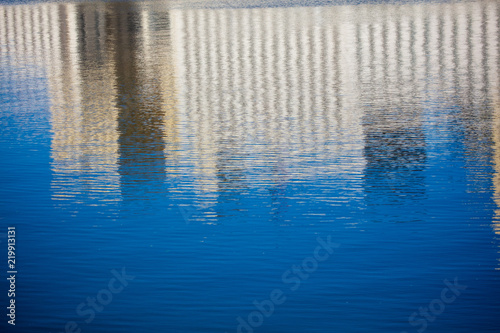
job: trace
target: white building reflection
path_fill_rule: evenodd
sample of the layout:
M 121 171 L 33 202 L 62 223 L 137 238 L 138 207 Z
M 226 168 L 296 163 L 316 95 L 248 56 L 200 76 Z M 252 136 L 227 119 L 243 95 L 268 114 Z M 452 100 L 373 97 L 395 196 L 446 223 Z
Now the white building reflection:
M 234 172 L 235 164 L 247 170 L 264 165 L 279 165 L 275 177 L 267 172 L 255 175 L 257 183 L 271 184 L 283 182 L 282 176 L 304 178 L 321 177 L 340 184 L 338 188 L 347 189 L 342 197 L 325 196 L 324 200 L 339 204 L 361 195 L 369 202 L 390 198 L 402 205 L 426 194 L 425 165 L 428 158 L 440 153 L 439 142 L 452 142 L 457 139 L 450 119 L 455 118 L 478 126 L 466 129 L 466 155 L 470 164 L 487 156 L 488 145 L 477 138 L 491 136 L 491 130 L 484 126 L 491 104 L 486 90 L 496 94 L 495 85 L 498 80 L 498 53 L 497 44 L 498 4 L 492 1 L 452 4 L 379 5 L 317 7 L 234 9 L 179 9 L 171 11 L 172 29 L 178 74 L 181 129 L 192 148 L 186 152 L 196 165 L 194 177 L 204 193 L 220 189 L 221 171 Z M 436 124 L 447 124 L 447 130 L 436 132 Z M 370 198 L 370 191 L 386 195 Z M 236 177 L 232 181 L 244 183 L 243 179 Z
M 112 74 L 112 63 L 109 58 L 109 50 L 103 49 L 95 55 L 104 58 L 99 66 L 87 66 L 82 60 L 82 39 L 80 35 L 79 20 L 91 25 L 97 29 L 86 29 L 87 38 L 92 39 L 92 45 L 103 46 L 103 38 L 97 38 L 97 31 L 102 30 L 103 5 L 97 5 L 94 16 L 85 12 L 81 13 L 78 6 L 73 4 L 36 4 L 32 5 L 8 6 L 0 7 L 0 16 L 7 18 L 0 23 L 9 53 L 15 55 L 14 66 L 20 65 L 24 61 L 32 61 L 45 71 L 49 87 L 52 131 L 51 150 L 53 177 L 52 183 L 53 199 L 58 200 L 71 199 L 79 201 L 88 198 L 95 198 L 95 202 L 120 200 L 119 180 L 116 173 L 118 135 L 116 130 L 117 112 L 114 101 L 116 83 Z M 86 52 L 96 52 L 92 48 Z
M 443 140 L 454 140 L 452 130 L 435 133 L 435 125 L 450 119 L 476 119 L 479 126 L 465 129 L 467 157 L 472 165 L 476 159 L 488 158 L 488 146 L 480 138 L 498 136 L 486 120 L 498 99 L 498 38 L 499 6 L 494 0 L 466 3 L 267 8 L 211 9 L 168 8 L 165 3 L 120 3 L 44 4 L 0 6 L 0 44 L 13 56 L 12 65 L 30 61 L 47 74 L 51 99 L 53 198 L 81 200 L 85 197 L 95 198 L 96 203 L 119 200 L 147 184 L 151 194 L 167 191 L 161 184 L 172 182 L 169 190 L 182 195 L 183 190 L 193 190 L 197 197 L 215 202 L 220 193 L 254 184 L 285 187 L 291 178 L 297 182 L 319 177 L 339 185 L 338 190 L 318 199 L 338 204 L 363 196 L 370 200 L 370 189 L 376 187 L 404 203 L 406 197 L 425 195 L 424 165 L 432 152 L 440 149 L 428 139 L 440 134 Z M 499 183 L 496 175 L 494 182 L 496 192 Z
M 0 17 L 6 19 L 0 21 L 0 42 L 15 58 L 10 60 L 12 66 L 22 66 L 27 62 L 34 62 L 37 68 L 42 68 L 49 83 L 51 121 L 52 129 L 51 152 L 53 176 L 52 191 L 54 200 L 68 200 L 99 205 L 111 201 L 121 200 L 123 193 L 123 179 L 130 170 L 120 164 L 131 154 L 123 140 L 142 130 L 142 138 L 152 137 L 156 126 L 148 126 L 151 117 L 158 118 L 156 142 L 161 151 L 160 162 L 162 170 L 153 170 L 149 167 L 143 168 L 142 173 L 165 173 L 164 138 L 168 138 L 172 154 L 176 156 L 177 128 L 176 98 L 168 38 L 164 38 L 168 33 L 167 26 L 151 33 L 150 28 L 159 23 L 161 19 L 152 20 L 150 10 L 144 10 L 140 5 L 131 7 L 99 3 L 95 4 L 44 4 L 9 6 L 0 6 Z M 130 36 L 127 19 L 133 11 L 140 29 Z M 110 11 L 117 11 L 120 15 L 110 15 Z M 145 140 L 144 146 L 155 143 Z

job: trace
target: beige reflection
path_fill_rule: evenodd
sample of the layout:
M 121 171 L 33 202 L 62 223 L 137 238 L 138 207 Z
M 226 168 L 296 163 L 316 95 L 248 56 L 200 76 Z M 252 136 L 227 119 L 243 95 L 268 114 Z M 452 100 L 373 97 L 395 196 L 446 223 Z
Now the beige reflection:
M 143 100 L 154 99 L 154 104 L 142 105 L 137 117 L 133 114 L 127 120 L 140 124 L 141 111 L 149 107 L 155 110 L 155 115 L 160 115 L 161 136 L 165 138 L 171 151 L 167 171 L 164 166 L 161 171 L 175 173 L 178 137 L 175 84 L 168 27 L 158 27 L 160 22 L 152 18 L 153 9 L 140 3 L 128 7 L 123 7 L 102 3 L 83 4 L 45 4 L 0 6 L 0 42 L 13 57 L 11 61 L 13 66 L 24 66 L 28 63 L 34 63 L 33 68 L 48 78 L 52 132 L 51 151 L 53 176 L 52 185 L 53 200 L 70 200 L 100 205 L 110 201 L 121 200 L 120 145 L 120 134 L 120 118 L 123 114 L 119 99 L 120 89 L 129 77 L 129 68 L 139 68 L 135 83 L 139 89 L 133 91 Z M 125 34 L 130 28 L 125 20 L 131 11 L 139 17 L 138 28 L 131 36 Z M 126 57 L 131 48 L 139 57 Z M 154 90 L 148 89 L 148 83 L 156 82 Z M 124 59 L 130 63 L 125 64 L 116 60 Z M 137 96 L 128 96 L 133 100 Z M 134 44 L 129 43 L 134 38 Z
M 470 111 L 488 103 L 484 96 L 498 97 L 498 5 L 494 0 L 465 3 L 237 9 L 168 9 L 165 4 L 40 4 L 25 6 L 0 6 L 0 41 L 18 62 L 30 59 L 46 71 L 50 87 L 53 137 L 52 147 L 54 199 L 77 197 L 82 191 L 101 200 L 118 200 L 123 190 L 121 182 L 128 171 L 124 151 L 125 130 L 148 132 L 144 116 L 162 117 L 161 127 L 153 141 L 164 146 L 162 171 L 169 175 L 189 173 L 187 186 L 214 200 L 227 182 L 234 181 L 234 186 L 243 186 L 242 177 L 228 177 L 227 173 L 267 166 L 277 171 L 274 176 L 256 171 L 253 182 L 259 184 L 286 183 L 287 177 L 309 178 L 321 175 L 347 182 L 344 187 L 362 196 L 363 190 L 356 181 L 377 161 L 370 159 L 367 149 L 384 143 L 382 135 L 401 132 L 416 164 L 425 157 L 420 153 L 427 143 L 425 138 L 435 125 L 448 118 L 436 104 L 462 109 L 458 117 L 485 117 Z M 484 146 L 477 143 L 477 136 L 490 136 L 490 128 L 483 127 L 466 139 L 469 156 L 487 156 Z M 132 97 L 142 96 L 127 104 L 139 110 L 136 115 L 127 113 L 120 98 L 128 92 L 123 86 L 133 87 Z M 161 23 L 158 17 L 168 17 L 168 24 Z M 317 162 L 313 166 L 304 164 L 311 158 Z M 126 19 L 132 11 L 133 27 Z M 127 126 L 130 121 L 138 126 Z
M 211 9 L 172 10 L 172 35 L 174 36 L 178 68 L 180 111 L 186 141 L 193 148 L 183 153 L 195 164 L 193 177 L 200 180 L 195 183 L 200 193 L 215 193 L 232 181 L 233 187 L 244 186 L 242 178 L 225 176 L 225 170 L 234 174 L 237 168 L 248 170 L 265 166 L 270 168 L 263 172 L 252 175 L 254 183 L 269 185 L 282 183 L 286 177 L 309 179 L 320 173 L 347 179 L 354 174 L 359 178 L 364 168 L 363 145 L 362 110 L 358 106 L 359 87 L 352 78 L 356 73 L 355 46 L 356 42 L 354 24 L 349 20 L 356 9 L 349 7 L 325 8 L 303 8 Z M 313 156 L 317 163 L 313 166 L 304 165 Z M 279 170 L 271 179 L 268 170 Z
M 160 192 L 166 176 L 178 173 L 178 154 L 179 148 L 178 121 L 174 66 L 171 55 L 172 49 L 170 31 L 170 13 L 159 9 L 155 10 L 148 4 L 114 3 L 109 5 L 110 42 L 117 47 L 114 55 L 118 94 L 117 101 L 119 112 L 118 122 L 119 140 L 119 166 L 122 194 L 130 198 L 137 198 L 137 185 L 148 183 L 147 192 Z
M 498 35 L 500 32 L 498 29 L 498 18 L 495 14 L 499 13 L 497 4 L 490 4 L 487 13 L 486 30 L 489 38 L 486 41 L 488 46 L 487 51 L 488 56 L 487 63 L 488 72 L 486 76 L 491 87 L 490 94 L 494 110 L 493 121 L 493 143 L 494 151 L 493 160 L 495 172 L 493 177 L 494 197 L 497 208 L 493 222 L 493 229 L 496 235 L 500 236 L 500 84 L 499 79 L 500 69 L 498 66 L 498 57 L 499 51 Z M 499 261 L 497 270 L 500 270 L 500 259 L 496 259 Z
M 54 62 L 53 68 L 49 75 L 49 80 L 55 82 L 50 86 L 52 107 L 52 153 L 54 177 L 52 183 L 53 199 L 75 198 L 79 199 L 80 195 L 89 197 L 97 201 L 120 200 L 119 178 L 117 172 L 118 147 L 116 96 L 116 84 L 112 58 L 113 48 L 105 40 L 104 5 L 90 6 L 60 5 L 60 19 L 51 38 L 62 43 L 53 48 L 49 59 Z M 85 36 L 81 35 L 82 27 L 85 27 Z
M 442 112 L 443 107 L 460 108 L 462 117 L 482 117 L 469 111 L 484 102 L 484 90 L 489 89 L 498 74 L 487 69 L 498 57 L 495 38 L 499 36 L 492 28 L 498 21 L 497 3 L 492 1 L 466 3 L 387 5 L 238 9 L 172 9 L 172 32 L 178 76 L 181 128 L 183 139 L 191 148 L 184 151 L 181 159 L 195 164 L 193 177 L 200 193 L 215 192 L 220 189 L 221 170 L 233 168 L 225 164 L 235 163 L 250 171 L 254 166 L 275 165 L 284 175 L 308 178 L 319 174 L 342 180 L 359 178 L 371 166 L 381 162 L 372 160 L 366 150 L 371 146 L 390 145 L 407 152 L 400 162 L 424 165 L 426 136 L 433 131 L 433 127 L 451 116 Z M 485 149 L 471 136 L 467 141 L 469 152 L 479 158 Z M 263 173 L 254 180 L 265 185 L 271 181 L 268 174 Z M 303 167 L 304 159 L 315 159 L 318 163 L 313 167 Z M 395 138 L 387 145 L 387 133 L 394 133 Z M 416 175 L 400 174 L 401 179 Z M 244 152 L 253 159 L 242 158 Z M 487 136 L 490 130 L 480 129 Z

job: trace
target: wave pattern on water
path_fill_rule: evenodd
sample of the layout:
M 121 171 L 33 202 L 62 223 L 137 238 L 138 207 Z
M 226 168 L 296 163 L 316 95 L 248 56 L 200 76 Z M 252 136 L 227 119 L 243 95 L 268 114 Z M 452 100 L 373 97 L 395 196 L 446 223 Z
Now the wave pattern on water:
M 0 148 L 5 157 L 1 171 L 2 222 L 15 221 L 25 229 L 27 292 L 19 298 L 31 307 L 26 313 L 36 331 L 60 330 L 69 319 L 91 332 L 214 332 L 237 331 L 237 317 L 254 312 L 254 299 L 264 300 L 275 287 L 286 289 L 288 299 L 256 332 L 384 332 L 414 329 L 407 317 L 440 295 L 444 280 L 457 276 L 470 288 L 435 321 L 429 322 L 429 332 L 487 332 L 498 323 L 500 207 L 500 100 L 499 67 L 500 4 L 488 0 L 474 2 L 338 5 L 322 2 L 304 7 L 211 5 L 195 2 L 130 2 L 39 3 L 0 6 Z M 96 294 L 116 266 L 126 266 L 137 278 L 89 325 L 73 310 L 86 297 Z M 333 238 L 343 245 L 292 293 L 281 274 L 313 253 L 318 236 Z M 45 298 L 60 300 L 39 306 Z

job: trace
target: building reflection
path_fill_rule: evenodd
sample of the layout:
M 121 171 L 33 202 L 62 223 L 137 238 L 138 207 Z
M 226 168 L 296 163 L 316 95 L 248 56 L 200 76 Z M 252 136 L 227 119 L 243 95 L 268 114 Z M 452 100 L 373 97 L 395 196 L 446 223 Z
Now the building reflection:
M 9 6 L 1 7 L 3 19 L 0 24 L 6 36 L 5 43 L 10 53 L 15 55 L 15 65 L 21 66 L 23 61 L 33 62 L 35 66 L 42 69 L 47 78 L 49 87 L 52 132 L 51 153 L 53 175 L 52 184 L 52 196 L 54 200 L 90 201 L 93 205 L 120 199 L 119 181 L 116 166 L 118 146 L 118 135 L 116 130 L 117 112 L 113 98 L 116 94 L 109 48 L 106 44 L 103 35 L 103 5 L 97 5 L 93 8 L 68 4 L 34 4 L 36 5 Z M 93 29 L 84 29 L 87 34 L 85 38 L 81 36 L 82 27 L 86 24 Z
M 358 90 L 350 77 L 355 71 L 356 64 L 353 60 L 354 31 L 346 19 L 338 26 L 330 26 L 336 17 L 348 17 L 351 9 L 347 7 L 334 8 L 317 8 L 201 9 L 172 10 L 172 14 L 179 68 L 180 104 L 184 106 L 179 110 L 188 136 L 194 168 L 194 178 L 204 180 L 196 183 L 202 193 L 240 192 L 252 183 L 261 184 L 269 188 L 273 202 L 282 202 L 287 180 L 304 181 L 322 177 L 333 180 L 349 194 L 344 193 L 318 199 L 344 201 L 346 196 L 359 195 L 361 187 L 348 185 L 360 177 L 364 169 L 362 113 L 357 106 Z
M 489 98 L 494 111 L 492 124 L 493 158 L 494 173 L 493 180 L 494 198 L 497 208 L 493 220 L 492 226 L 498 240 L 500 237 L 500 79 L 500 68 L 497 57 L 500 50 L 497 37 L 500 32 L 497 22 L 499 9 L 498 5 L 491 4 L 486 13 L 486 22 L 485 27 L 488 38 L 484 41 L 488 44 L 486 51 L 487 56 L 485 61 L 487 70 L 488 71 L 484 72 L 489 88 Z M 497 259 L 498 263 L 496 270 L 500 270 L 500 254 Z
M 421 19 L 411 6 L 381 6 L 381 7 L 366 9 L 356 23 L 357 39 L 356 48 L 357 69 L 356 78 L 359 83 L 361 104 L 364 111 L 363 125 L 364 133 L 364 156 L 366 160 L 366 166 L 364 174 L 364 186 L 367 206 L 395 205 L 407 208 L 416 200 L 424 198 L 426 188 L 424 172 L 427 156 L 425 137 L 423 126 L 424 116 L 420 101 L 425 96 L 418 72 L 421 67 L 416 62 L 423 53 L 413 47 L 412 42 L 426 34 L 426 30 L 412 29 Z M 401 216 L 398 211 L 387 212 L 383 213 Z M 382 217 L 386 220 L 390 217 L 386 215 Z M 420 36 L 414 36 L 417 30 Z
M 146 7 L 130 3 L 116 3 L 109 5 L 108 10 L 114 14 L 109 16 L 109 43 L 114 46 L 113 59 L 117 90 L 115 103 L 118 110 L 118 142 L 119 148 L 118 171 L 120 175 L 122 194 L 123 198 L 132 197 L 137 198 L 140 191 L 144 191 L 146 197 L 151 193 L 161 193 L 167 171 L 165 164 L 175 165 L 174 157 L 171 153 L 177 150 L 172 148 L 167 155 L 165 149 L 167 141 L 171 148 L 178 142 L 175 94 L 175 84 L 171 54 L 172 50 L 169 33 L 169 12 L 154 13 Z
M 425 197 L 426 188 L 425 169 L 429 154 L 439 154 L 439 146 L 428 147 L 426 138 L 433 136 L 436 122 L 449 122 L 450 117 L 473 117 L 474 121 L 457 119 L 461 123 L 474 124 L 465 137 L 465 155 L 477 159 L 487 155 L 484 150 L 488 146 L 477 139 L 491 135 L 482 125 L 484 115 L 469 113 L 482 103 L 481 92 L 489 86 L 485 80 L 487 65 L 497 59 L 494 39 L 497 32 L 485 30 L 487 20 L 490 28 L 499 20 L 495 2 L 476 3 L 446 4 L 339 6 L 321 8 L 193 9 L 173 11 L 173 32 L 177 37 L 180 88 L 181 112 L 193 149 L 194 161 L 207 190 L 220 191 L 220 187 L 209 187 L 223 178 L 223 186 L 237 188 L 244 185 L 241 177 L 220 176 L 221 166 L 234 161 L 259 166 L 280 162 L 282 173 L 311 179 L 319 173 L 353 190 L 348 196 L 356 196 L 360 188 L 357 180 L 364 178 L 362 192 L 368 205 L 392 202 L 403 207 Z M 456 140 L 459 135 L 451 130 L 441 133 L 443 140 Z M 259 174 L 261 183 L 273 183 L 273 175 L 268 172 Z M 271 158 L 249 160 L 241 157 L 242 150 L 248 156 L 262 156 Z M 489 53 L 480 52 L 488 45 Z M 303 157 L 309 158 L 306 169 Z
M 32 61 L 45 70 L 49 84 L 51 107 L 52 140 L 51 148 L 53 177 L 52 184 L 52 196 L 54 200 L 67 200 L 101 205 L 109 201 L 115 202 L 135 190 L 134 182 L 148 182 L 152 188 L 146 191 L 156 192 L 155 187 L 163 183 L 166 172 L 174 173 L 177 166 L 178 136 L 175 83 L 171 55 L 168 12 L 157 13 L 141 4 L 121 4 L 90 3 L 86 4 L 42 4 L 0 7 L 2 17 L 1 32 L 2 44 L 7 46 L 9 52 L 16 55 L 15 61 Z M 170 148 L 169 154 L 165 153 L 165 146 Z
M 435 143 L 462 140 L 466 162 L 470 167 L 491 156 L 489 140 L 497 135 L 489 121 L 498 91 L 498 4 L 492 0 L 466 3 L 313 7 L 216 9 L 170 8 L 161 3 L 127 3 L 37 4 L 0 7 L 0 42 L 13 57 L 12 62 L 30 61 L 43 70 L 48 78 L 51 102 L 53 198 L 58 200 L 94 198 L 97 204 L 129 198 L 152 198 L 169 192 L 196 201 L 241 200 L 242 193 L 253 184 L 270 188 L 273 207 L 281 207 L 289 182 L 321 181 L 332 185 L 318 200 L 337 205 L 362 198 L 369 205 L 379 205 L 381 198 L 402 207 L 426 197 L 426 166 L 442 149 Z M 464 125 L 460 133 L 454 132 L 453 121 Z M 471 172 L 471 183 L 485 181 L 480 179 Z M 436 124 L 445 124 L 440 132 Z

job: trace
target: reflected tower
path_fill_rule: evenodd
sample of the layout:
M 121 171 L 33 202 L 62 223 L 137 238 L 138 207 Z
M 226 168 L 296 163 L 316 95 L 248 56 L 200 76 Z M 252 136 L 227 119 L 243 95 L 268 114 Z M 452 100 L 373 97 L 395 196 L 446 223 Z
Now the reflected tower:
M 105 205 L 120 199 L 117 169 L 117 113 L 114 103 L 116 83 L 109 62 L 109 48 L 103 36 L 105 10 L 101 3 L 94 6 L 70 4 L 34 4 L 34 5 L 4 7 L 6 11 L 22 12 L 24 16 L 22 28 L 15 31 L 15 48 L 24 53 L 23 57 L 31 59 L 45 71 L 49 87 L 51 122 L 51 166 L 53 174 L 51 184 L 52 198 L 59 204 L 65 206 L 64 200 L 72 202 L 89 200 L 94 205 Z M 17 24 L 7 16 L 6 25 Z
M 391 211 L 400 206 L 407 210 L 416 199 L 421 199 L 425 192 L 424 170 L 426 161 L 426 147 L 420 99 L 423 95 L 422 82 L 418 81 L 420 76 L 418 62 L 422 60 L 423 52 L 418 49 L 420 40 L 425 33 L 419 22 L 419 12 L 414 12 L 410 6 L 372 6 L 371 11 L 378 11 L 375 16 L 366 14 L 365 20 L 360 20 L 356 28 L 357 34 L 356 52 L 358 81 L 361 89 L 361 104 L 364 108 L 363 128 L 365 136 L 364 153 L 366 162 L 364 187 L 367 207 L 382 205 L 391 207 L 388 215 L 400 216 L 399 212 Z M 418 207 L 412 209 L 418 212 Z M 382 218 L 387 221 L 387 215 Z
M 153 11 L 145 4 L 115 3 L 108 6 L 108 10 L 114 13 L 110 16 L 107 36 L 114 47 L 113 54 L 114 72 L 116 79 L 117 96 L 115 101 L 118 112 L 119 173 L 123 198 L 134 197 L 145 197 L 152 193 L 163 193 L 167 171 L 176 165 L 175 146 L 178 142 L 174 74 L 171 56 L 170 31 L 170 19 L 168 11 Z M 144 192 L 144 196 L 140 195 L 140 191 Z

